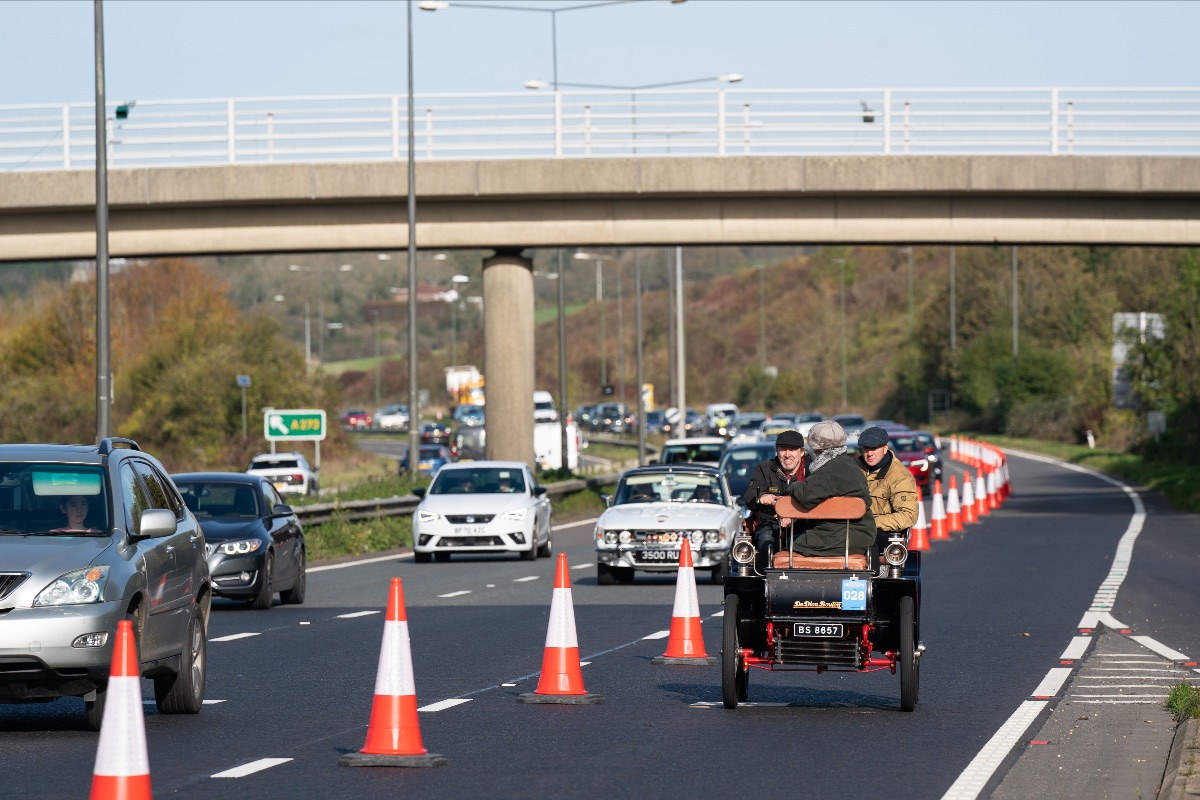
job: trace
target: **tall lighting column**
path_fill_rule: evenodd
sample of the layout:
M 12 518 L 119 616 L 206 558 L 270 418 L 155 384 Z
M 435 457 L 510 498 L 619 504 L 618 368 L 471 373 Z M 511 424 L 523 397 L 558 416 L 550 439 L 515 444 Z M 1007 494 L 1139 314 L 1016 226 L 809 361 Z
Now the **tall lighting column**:
M 683 437 L 687 435 L 686 375 L 684 307 L 683 298 L 684 288 L 682 270 L 682 247 L 677 245 L 675 264 L 675 291 L 677 335 L 675 341 L 677 350 L 676 355 L 676 366 L 677 372 L 676 387 L 678 407 L 680 412 L 680 422 Z
M 847 403 L 847 365 L 846 342 L 846 280 L 845 276 L 846 258 L 834 258 L 833 263 L 840 265 L 840 290 L 841 342 L 841 409 L 845 410 Z
M 569 469 L 568 438 L 567 432 L 568 394 L 567 365 L 564 289 L 565 278 L 562 248 L 557 248 L 557 314 L 558 330 L 560 407 L 559 411 L 560 443 L 560 471 L 565 474 Z
M 97 245 L 96 250 L 96 428 L 97 443 L 111 435 L 111 400 L 112 396 L 110 354 L 108 219 L 106 143 L 106 116 L 103 17 L 102 0 L 94 0 L 95 78 L 96 216 Z
M 641 467 L 645 464 L 646 426 L 646 409 L 644 387 L 644 364 L 641 269 L 640 248 L 635 253 L 635 317 L 636 339 L 637 421 L 638 447 L 638 463 Z
M 408 149 L 407 192 L 407 225 L 408 241 L 407 254 L 408 288 L 409 422 L 408 453 L 409 476 L 414 477 L 418 474 L 419 434 L 419 405 L 417 355 L 417 320 L 416 217 L 415 155 L 412 0 L 406 0 L 407 20 L 407 145 Z

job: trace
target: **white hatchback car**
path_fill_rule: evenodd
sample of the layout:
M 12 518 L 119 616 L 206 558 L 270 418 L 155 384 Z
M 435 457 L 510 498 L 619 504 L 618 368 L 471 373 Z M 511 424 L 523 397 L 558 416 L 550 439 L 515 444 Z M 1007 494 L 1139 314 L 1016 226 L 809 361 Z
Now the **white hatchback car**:
M 413 491 L 422 499 L 413 516 L 414 560 L 418 563 L 427 563 L 435 557 L 440 561 L 447 561 L 452 553 L 517 553 L 524 561 L 551 556 L 551 504 L 544 487 L 539 484 L 527 465 L 521 462 L 497 461 L 472 461 L 445 464 L 437 473 L 428 489 L 418 488 Z
M 316 495 L 319 491 L 319 476 L 302 454 L 297 451 L 287 453 L 261 454 L 254 457 L 245 471 L 248 474 L 267 477 L 281 494 L 299 494 Z

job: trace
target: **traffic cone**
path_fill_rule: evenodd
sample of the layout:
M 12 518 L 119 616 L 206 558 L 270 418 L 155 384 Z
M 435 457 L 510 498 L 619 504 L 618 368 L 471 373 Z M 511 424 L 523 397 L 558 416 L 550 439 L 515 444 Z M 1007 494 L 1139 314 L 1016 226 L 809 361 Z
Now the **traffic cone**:
M 928 534 L 928 529 L 921 490 L 917 486 L 918 513 L 916 522 L 912 527 L 908 539 L 908 550 L 913 551 L 926 551 L 930 549 Z
M 987 503 L 987 492 L 983 470 L 979 469 L 976 474 L 974 489 L 974 497 L 977 517 L 981 519 L 990 513 Z
M 947 527 L 949 533 L 964 531 L 962 520 L 961 506 L 956 483 L 956 477 L 952 475 L 950 479 L 947 502 Z
M 449 764 L 444 755 L 430 753 L 424 748 L 420 734 L 408 626 L 401 578 L 391 580 L 372 708 L 365 744 L 360 752 L 344 754 L 338 761 L 340 766 L 434 767 Z
M 974 494 L 973 484 L 969 469 L 964 474 L 963 499 L 962 503 L 963 519 L 963 524 L 973 524 L 979 521 Z
M 705 650 L 702 632 L 690 539 L 684 537 L 681 544 L 677 581 L 672 618 L 666 652 L 661 656 L 653 658 L 652 662 L 658 664 L 713 665 L 719 662 L 717 658 L 708 656 Z
M 131 621 L 121 620 L 118 625 L 104 707 L 90 795 L 91 800 L 149 800 L 152 796 L 144 721 L 139 662 Z
M 951 435 L 950 440 L 950 460 L 958 460 L 959 454 L 959 447 L 956 435 Z
M 999 506 L 998 471 L 994 468 L 988 471 L 986 480 L 987 496 L 987 503 L 989 512 L 996 510 Z
M 568 560 L 565 553 L 560 553 L 558 557 L 555 582 L 542 667 L 538 686 L 534 693 L 521 694 L 518 699 L 525 703 L 590 704 L 604 702 L 603 697 L 586 693 L 582 677 L 569 576 Z
M 930 540 L 945 540 L 950 538 L 947 528 L 946 515 L 942 496 L 940 479 L 936 479 L 934 484 L 935 488 L 932 496 L 931 511 L 931 527 Z
M 1001 463 L 1001 468 L 1004 479 L 1003 482 L 1003 494 L 1005 500 L 1012 494 L 1011 485 L 1011 481 L 1007 461 L 1005 458 Z

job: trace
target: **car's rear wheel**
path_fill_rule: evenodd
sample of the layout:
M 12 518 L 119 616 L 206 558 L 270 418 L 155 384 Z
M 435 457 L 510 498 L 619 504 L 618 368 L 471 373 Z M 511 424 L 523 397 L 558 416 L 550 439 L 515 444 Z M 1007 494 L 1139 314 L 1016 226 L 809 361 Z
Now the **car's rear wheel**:
M 196 714 L 202 709 L 206 684 L 206 639 L 203 615 L 197 611 L 193 616 L 188 628 L 187 641 L 180 659 L 180 668 L 177 674 L 154 678 L 155 699 L 158 711 L 165 714 Z
M 292 605 L 299 605 L 304 603 L 306 592 L 306 555 L 302 549 L 298 575 L 291 589 L 281 592 L 280 595 L 282 603 Z
M 273 593 L 271 586 L 274 571 L 273 566 L 274 554 L 269 552 L 265 556 L 260 576 L 260 582 L 256 596 L 249 602 L 252 608 L 258 610 L 269 610 L 272 606 Z
M 900 630 L 900 641 L 899 666 L 901 685 L 900 702 L 902 711 L 909 712 L 914 710 L 917 703 L 919 687 L 919 660 L 916 654 L 915 627 L 915 609 L 913 597 L 901 597 L 899 618 Z
M 597 584 L 603 586 L 613 586 L 616 581 L 612 566 L 605 564 L 597 563 Z
M 722 696 L 724 708 L 735 709 L 739 701 L 745 698 L 745 686 L 744 681 L 739 687 L 739 674 L 742 670 L 742 661 L 738 627 L 739 597 L 735 594 L 725 595 L 721 654 L 722 662 Z
M 432 560 L 432 554 L 427 552 L 420 552 L 414 551 L 414 563 L 430 563 Z

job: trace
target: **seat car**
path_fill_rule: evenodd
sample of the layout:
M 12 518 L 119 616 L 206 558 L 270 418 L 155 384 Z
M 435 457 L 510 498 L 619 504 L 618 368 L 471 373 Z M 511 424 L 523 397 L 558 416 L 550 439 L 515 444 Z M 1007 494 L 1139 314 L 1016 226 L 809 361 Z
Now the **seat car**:
M 718 464 L 727 444 L 727 440 L 722 437 L 693 437 L 685 439 L 672 439 L 665 441 L 656 463 L 667 464 L 696 463 L 714 466 Z
M 748 486 L 755 467 L 760 462 L 772 459 L 776 456 L 774 443 L 753 443 L 729 447 L 722 456 L 718 468 L 726 480 L 735 500 L 743 496 Z
M 544 486 L 540 486 L 527 465 L 521 462 L 495 461 L 474 461 L 447 464 L 438 471 L 428 489 L 416 488 L 413 493 L 422 498 L 413 516 L 414 560 L 418 563 L 427 563 L 436 557 L 440 561 L 448 561 L 452 553 L 515 553 L 525 560 L 551 556 L 552 550 L 551 534 L 552 508 Z
M 443 466 L 453 460 L 449 449 L 443 445 L 423 445 L 419 445 L 417 470 L 418 474 L 424 476 L 432 476 Z M 398 474 L 404 476 L 409 470 L 409 462 L 407 453 L 398 461 Z
M 632 582 L 636 571 L 659 573 L 677 572 L 681 542 L 685 537 L 692 544 L 694 568 L 710 570 L 713 582 L 719 583 L 729 570 L 729 548 L 739 529 L 741 516 L 727 484 L 716 467 L 687 464 L 643 466 L 621 473 L 614 495 L 606 498 L 608 506 L 597 521 L 594 531 L 598 584 L 611 585 L 617 581 Z
M 373 424 L 373 420 L 371 415 L 367 410 L 360 408 L 346 410 L 341 413 L 342 426 L 348 430 L 364 429 L 371 428 Z
M 319 491 L 319 481 L 318 474 L 303 455 L 298 452 L 263 454 L 255 456 L 245 470 L 246 474 L 257 475 L 268 478 L 281 494 L 299 494 L 316 495 Z
M 408 431 L 410 417 L 407 405 L 399 403 L 392 403 L 377 410 L 374 419 L 375 426 L 379 429 Z
M 751 529 L 738 535 L 731 548 L 736 570 L 725 579 L 722 643 L 722 698 L 725 708 L 732 709 L 748 698 L 749 670 L 782 671 L 838 671 L 864 673 L 888 670 L 900 676 L 900 709 L 912 712 L 918 700 L 920 657 L 925 648 L 920 643 L 920 553 L 909 553 L 902 536 L 888 540 L 880 554 L 873 545 L 865 555 L 849 553 L 849 533 L 844 556 L 807 557 L 797 554 L 781 559 L 781 565 L 758 570 Z M 798 510 L 790 498 L 782 498 L 776 507 L 780 516 L 800 520 L 848 520 L 860 519 L 867 509 L 861 498 L 834 497 L 808 511 Z
M 292 508 L 286 504 L 268 479 L 242 473 L 205 472 L 175 474 L 171 476 L 185 503 L 197 519 L 205 536 L 207 555 L 215 596 L 247 601 L 252 608 L 266 610 L 271 609 L 274 594 L 278 593 L 283 604 L 303 604 L 306 592 L 306 549 L 302 528 Z
M 143 677 L 153 680 L 155 702 L 160 713 L 198 713 L 203 704 L 207 671 L 206 638 L 212 591 L 203 531 L 159 462 L 130 439 L 106 438 L 97 445 L 0 444 L 0 703 L 46 702 L 62 696 L 83 697 L 87 728 L 100 729 L 118 622 L 131 621 Z

